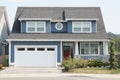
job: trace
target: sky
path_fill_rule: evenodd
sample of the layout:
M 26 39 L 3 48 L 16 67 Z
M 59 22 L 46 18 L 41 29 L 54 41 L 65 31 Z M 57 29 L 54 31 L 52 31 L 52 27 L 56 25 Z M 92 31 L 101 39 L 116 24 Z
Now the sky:
M 120 20 L 120 0 L 0 0 L 0 6 L 6 6 L 7 12 L 10 28 L 11 30 L 12 28 L 12 27 L 14 20 L 17 8 L 17 7 L 21 6 L 34 7 L 100 7 L 102 12 L 102 14 L 104 21 L 105 27 L 107 32 L 112 32 L 118 34 L 120 34 L 120 24 L 119 26 Z

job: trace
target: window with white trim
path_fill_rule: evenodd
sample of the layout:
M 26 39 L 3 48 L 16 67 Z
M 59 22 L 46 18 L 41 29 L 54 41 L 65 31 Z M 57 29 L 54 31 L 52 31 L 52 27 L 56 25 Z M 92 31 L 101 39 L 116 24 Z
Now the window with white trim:
M 98 43 L 80 43 L 80 51 L 81 55 L 98 55 L 99 53 L 99 47 Z
M 91 31 L 91 21 L 73 21 L 72 24 L 72 32 L 75 33 L 90 33 Z
M 34 33 L 36 32 L 40 33 L 44 33 L 45 31 L 45 26 L 46 26 L 44 21 L 38 21 L 40 22 L 36 21 L 37 22 L 33 21 L 28 21 L 27 24 L 27 32 L 31 32 Z

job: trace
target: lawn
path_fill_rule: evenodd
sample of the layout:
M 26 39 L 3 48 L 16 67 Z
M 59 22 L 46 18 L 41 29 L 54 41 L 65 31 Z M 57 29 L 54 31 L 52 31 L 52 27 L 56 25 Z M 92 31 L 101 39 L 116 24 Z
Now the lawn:
M 107 68 L 78 68 L 76 69 L 72 69 L 68 72 L 75 73 L 86 73 L 91 74 L 89 73 L 96 74 L 120 74 L 120 69 L 116 70 L 110 70 Z

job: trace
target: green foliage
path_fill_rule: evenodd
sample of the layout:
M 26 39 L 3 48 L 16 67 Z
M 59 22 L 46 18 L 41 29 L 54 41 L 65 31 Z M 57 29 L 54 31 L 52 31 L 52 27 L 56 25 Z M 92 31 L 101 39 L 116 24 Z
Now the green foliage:
M 74 62 L 75 65 L 73 66 L 76 68 L 84 68 L 88 66 L 87 61 L 82 59 L 75 59 Z
M 89 60 L 88 62 L 88 66 L 91 67 L 99 67 L 103 66 L 103 62 L 100 60 Z
M 3 65 L 4 67 L 8 67 L 9 66 L 9 62 L 8 59 L 5 59 Z
M 113 38 L 110 43 L 110 59 L 109 57 L 110 65 L 110 69 L 117 69 L 118 65 L 118 62 L 116 61 L 118 61 L 115 55 L 115 45 L 114 47 L 115 44 Z
M 73 68 L 74 64 L 73 59 L 72 58 L 68 58 L 64 60 L 63 59 L 62 66 L 66 69 L 64 70 L 68 71 Z

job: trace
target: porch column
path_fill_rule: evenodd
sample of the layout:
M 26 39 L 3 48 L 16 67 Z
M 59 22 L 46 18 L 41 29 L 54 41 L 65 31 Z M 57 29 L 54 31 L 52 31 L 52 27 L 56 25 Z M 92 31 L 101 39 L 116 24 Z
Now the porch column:
M 78 58 L 79 58 L 79 54 L 78 45 L 78 41 L 76 41 L 75 44 L 75 56 L 73 57 Z
M 105 55 L 109 55 L 108 50 L 108 42 L 107 41 L 103 41 L 103 54 Z
M 63 59 L 63 45 L 61 40 L 60 44 L 61 52 L 61 63 Z

